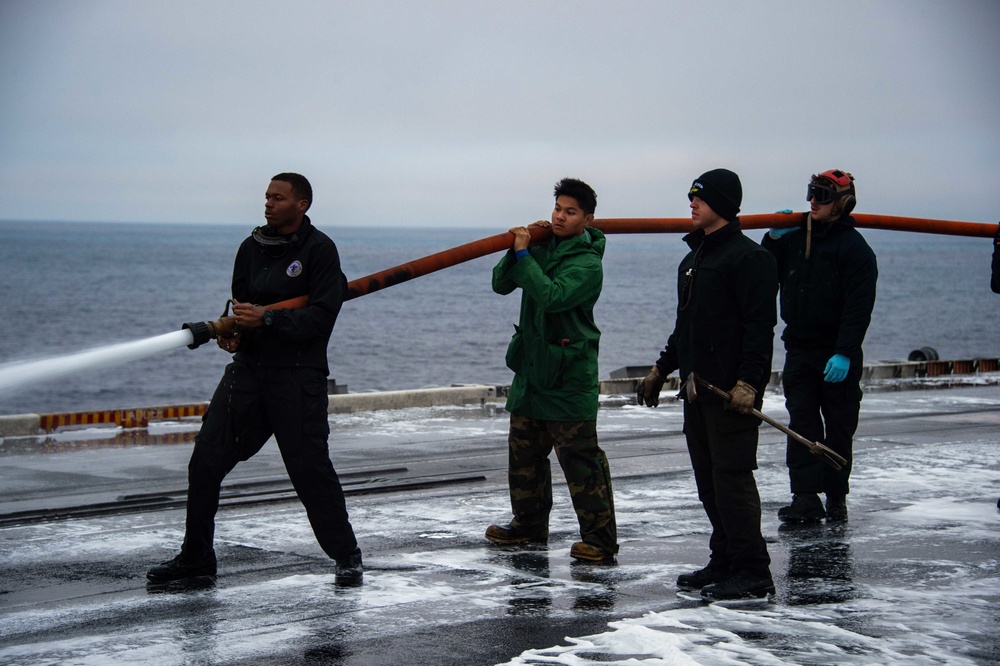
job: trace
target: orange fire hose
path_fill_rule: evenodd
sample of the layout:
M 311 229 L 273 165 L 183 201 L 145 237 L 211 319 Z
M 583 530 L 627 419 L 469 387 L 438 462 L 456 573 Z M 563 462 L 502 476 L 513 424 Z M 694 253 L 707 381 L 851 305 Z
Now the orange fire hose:
M 992 237 L 996 234 L 998 227 L 997 223 L 990 224 L 867 214 L 853 214 L 857 227 L 959 236 Z M 594 221 L 593 226 L 607 233 L 685 233 L 694 230 L 690 218 L 611 218 Z M 740 226 L 745 229 L 786 228 L 800 225 L 803 213 L 771 213 L 740 216 Z
M 509 231 L 429 255 L 349 282 L 346 301 L 446 268 L 511 248 L 514 238 Z M 855 213 L 854 218 L 858 227 L 973 237 L 993 237 L 998 231 L 998 224 L 975 223 Z M 609 218 L 594 220 L 593 226 L 607 234 L 686 233 L 693 230 L 691 218 Z M 740 221 L 742 229 L 784 228 L 800 225 L 802 213 L 771 213 L 741 216 Z M 191 328 L 195 335 L 194 348 L 211 338 L 228 335 L 235 329 L 235 318 L 223 315 L 219 321 L 185 324 L 182 328 Z M 306 308 L 309 296 L 302 296 L 266 306 L 270 310 Z M 529 228 L 532 245 L 547 241 L 552 234 L 548 228 Z
M 348 285 L 346 301 L 449 267 L 510 248 L 514 242 L 512 234 L 505 232 L 430 255 L 351 281 Z M 854 214 L 854 218 L 858 227 L 925 233 L 992 238 L 997 232 L 998 224 L 989 224 L 865 214 Z M 670 233 L 686 233 L 693 230 L 691 218 L 609 218 L 594 220 L 593 226 L 607 234 Z M 772 213 L 740 216 L 742 229 L 760 229 L 798 226 L 801 222 L 803 214 Z M 533 245 L 549 239 L 551 233 L 548 229 L 530 228 Z
M 301 309 L 305 307 L 309 299 L 308 295 L 303 295 L 269 305 L 264 306 L 265 310 L 297 309 Z
M 348 285 L 348 293 L 345 300 L 349 300 L 461 263 L 511 248 L 513 243 L 513 236 L 509 231 L 458 246 L 391 268 L 351 281 Z M 530 228 L 531 244 L 542 243 L 551 236 L 550 230 L 541 228 Z

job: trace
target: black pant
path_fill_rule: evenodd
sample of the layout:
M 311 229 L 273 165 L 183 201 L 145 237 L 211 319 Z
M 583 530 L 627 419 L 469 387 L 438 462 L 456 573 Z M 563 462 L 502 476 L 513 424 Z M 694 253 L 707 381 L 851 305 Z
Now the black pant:
M 792 493 L 825 493 L 829 495 L 846 495 L 849 491 L 849 480 L 852 462 L 853 437 L 858 425 L 862 394 L 860 383 L 863 367 L 862 358 L 853 359 L 846 378 L 840 382 L 832 383 L 823 381 L 823 371 L 827 362 L 836 352 L 832 349 L 810 350 L 787 348 L 782 380 L 791 429 L 808 439 L 821 442 L 845 458 L 847 462 L 840 471 L 835 470 L 793 439 L 788 437 L 786 457 Z
M 713 528 L 709 544 L 713 565 L 727 566 L 759 576 L 769 576 L 770 559 L 761 530 L 761 504 L 753 473 L 757 467 L 756 456 L 760 421 L 754 417 L 725 410 L 721 404 L 684 401 L 684 430 L 700 499 Z
M 358 546 L 349 520 L 343 490 L 329 457 L 326 378 L 322 370 L 307 368 L 261 368 L 234 361 L 228 367 L 215 392 L 198 434 L 188 469 L 189 480 L 185 539 L 182 550 L 186 558 L 199 559 L 213 550 L 215 519 L 223 480 L 239 461 L 250 459 L 274 434 L 286 469 L 321 547 L 333 560 L 344 561 Z

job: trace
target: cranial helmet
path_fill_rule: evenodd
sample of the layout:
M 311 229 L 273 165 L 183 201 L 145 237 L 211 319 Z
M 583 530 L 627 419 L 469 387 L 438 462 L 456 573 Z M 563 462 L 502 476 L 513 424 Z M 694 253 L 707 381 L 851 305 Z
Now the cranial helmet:
M 856 205 L 856 193 L 853 174 L 840 170 L 835 169 L 825 171 L 818 175 L 812 175 L 807 191 L 807 201 L 814 199 L 820 205 L 834 202 L 834 212 L 837 216 L 850 214 Z

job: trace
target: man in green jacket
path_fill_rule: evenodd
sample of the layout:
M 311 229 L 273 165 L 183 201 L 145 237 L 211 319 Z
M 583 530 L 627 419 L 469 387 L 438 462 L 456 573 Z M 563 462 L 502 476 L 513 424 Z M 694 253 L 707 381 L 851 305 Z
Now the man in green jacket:
M 598 444 L 596 429 L 599 390 L 598 359 L 600 332 L 594 321 L 593 309 L 603 286 L 602 259 L 605 247 L 604 233 L 590 227 L 596 206 L 596 194 L 590 186 L 579 180 L 566 178 L 557 183 L 551 222 L 539 221 L 530 226 L 550 227 L 554 235 L 547 243 L 529 248 L 530 232 L 526 227 L 513 227 L 514 245 L 493 270 L 492 287 L 497 294 L 506 295 L 521 287 L 520 322 L 507 350 L 506 363 L 515 373 L 505 408 L 511 413 L 508 474 L 513 518 L 507 526 L 491 525 L 486 531 L 486 538 L 497 544 L 547 543 L 552 494 L 549 454 L 553 447 L 565 475 L 583 539 L 571 546 L 571 557 L 596 563 L 613 559 L 618 550 L 610 471 L 606 455 Z

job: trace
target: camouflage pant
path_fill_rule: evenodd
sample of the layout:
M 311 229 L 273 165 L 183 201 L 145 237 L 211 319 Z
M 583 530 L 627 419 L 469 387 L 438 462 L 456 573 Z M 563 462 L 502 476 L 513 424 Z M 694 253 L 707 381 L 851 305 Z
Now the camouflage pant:
M 532 531 L 546 531 L 553 501 L 549 454 L 554 447 L 568 484 L 572 501 L 580 526 L 582 541 L 597 546 L 610 553 L 618 552 L 611 477 L 607 457 L 598 444 L 595 421 L 545 421 L 512 414 L 509 435 L 509 484 L 514 525 Z

